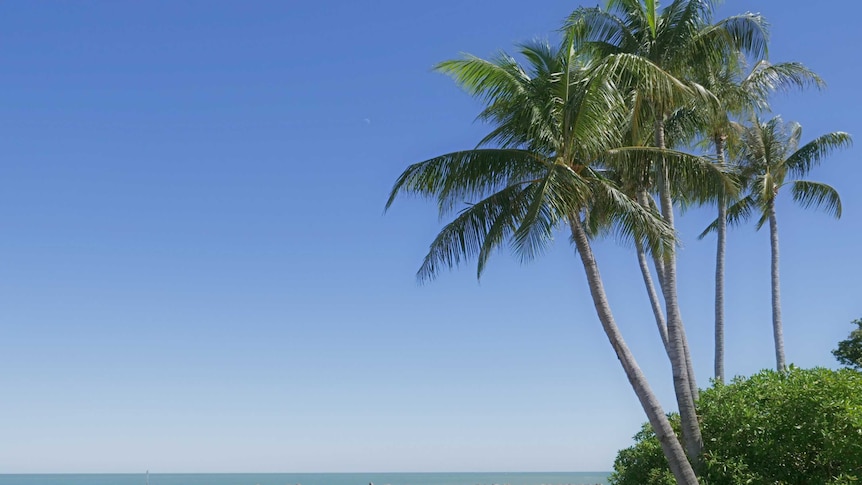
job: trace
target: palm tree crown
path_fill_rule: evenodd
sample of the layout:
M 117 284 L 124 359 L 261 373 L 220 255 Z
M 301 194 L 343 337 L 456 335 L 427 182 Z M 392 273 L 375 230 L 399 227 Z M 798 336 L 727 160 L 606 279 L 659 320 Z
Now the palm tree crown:
M 798 123 L 785 123 L 777 116 L 764 123 L 755 118 L 752 125 L 743 130 L 741 138 L 741 175 L 748 189 L 749 194 L 727 209 L 726 219 L 729 224 L 734 224 L 746 219 L 755 211 L 759 212 L 758 229 L 768 221 L 770 230 L 771 255 L 772 321 L 777 371 L 784 371 L 786 367 L 780 297 L 779 256 L 779 242 L 776 200 L 782 188 L 789 186 L 793 200 L 805 208 L 820 208 L 837 218 L 841 217 L 842 208 L 838 192 L 827 184 L 803 179 L 826 157 L 835 150 L 850 146 L 852 139 L 846 132 L 834 132 L 820 136 L 800 147 L 802 131 Z M 717 227 L 721 221 L 717 220 L 709 226 L 705 232 Z
M 387 207 L 402 193 L 411 193 L 436 199 L 442 216 L 467 203 L 433 241 L 418 274 L 420 279 L 433 278 L 441 268 L 459 265 L 466 258 L 477 257 L 479 276 L 490 254 L 506 241 L 524 260 L 534 257 L 552 240 L 556 229 L 568 225 L 586 274 L 597 315 L 610 342 L 661 443 L 671 469 L 681 484 L 696 485 L 697 478 L 661 407 L 621 335 L 610 310 L 586 228 L 612 228 L 617 235 L 647 244 L 658 254 L 676 243 L 674 232 L 657 211 L 636 202 L 616 185 L 603 160 L 629 157 L 629 153 L 613 153 L 620 144 L 627 114 L 625 99 L 610 77 L 598 75 L 596 67 L 584 62 L 575 45 L 575 30 L 568 28 L 558 49 L 539 41 L 521 46 L 520 54 L 526 61 L 526 68 L 504 53 L 489 61 L 472 57 L 440 63 L 436 69 L 453 77 L 469 93 L 486 101 L 480 118 L 490 121 L 495 127 L 475 149 L 446 154 L 409 166 L 395 182 Z M 633 158 L 629 165 L 636 166 L 639 161 Z
M 434 277 L 442 267 L 457 266 L 466 258 L 477 257 L 480 276 L 491 253 L 507 241 L 522 259 L 534 258 L 553 238 L 555 229 L 570 222 L 572 216 L 585 217 L 585 210 L 602 211 L 602 219 L 608 221 L 621 237 L 647 236 L 657 249 L 674 241 L 674 235 L 655 212 L 641 207 L 616 186 L 599 162 L 620 142 L 626 114 L 624 100 L 612 83 L 597 78 L 573 48 L 574 39 L 570 33 L 556 50 L 543 41 L 520 45 L 520 53 L 528 65 L 522 66 L 511 56 L 502 53 L 490 61 L 470 56 L 438 64 L 437 70 L 451 76 L 470 94 L 485 100 L 486 106 L 478 117 L 494 124 L 494 128 L 475 149 L 446 154 L 409 166 L 395 183 L 387 207 L 402 193 L 414 193 L 436 199 L 442 215 L 446 215 L 466 202 L 454 220 L 447 225 L 433 242 L 418 275 L 422 280 Z
M 749 190 L 748 195 L 737 202 L 728 209 L 728 223 L 735 224 L 741 222 L 750 216 L 753 210 L 759 211 L 758 229 L 768 220 L 770 207 L 774 207 L 775 202 L 782 188 L 789 186 L 793 200 L 805 208 L 818 208 L 837 218 L 841 216 L 842 208 L 838 191 L 825 183 L 803 180 L 808 174 L 835 150 L 848 147 L 852 144 L 852 136 L 843 132 L 833 132 L 820 136 L 800 147 L 802 132 L 801 126 L 796 122 L 784 123 L 780 115 L 764 122 L 755 118 L 752 126 L 744 128 L 741 137 L 741 176 Z

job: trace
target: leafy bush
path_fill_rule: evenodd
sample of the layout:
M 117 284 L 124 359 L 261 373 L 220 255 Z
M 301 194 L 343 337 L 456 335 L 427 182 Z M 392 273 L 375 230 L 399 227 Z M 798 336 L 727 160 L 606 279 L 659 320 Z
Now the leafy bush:
M 614 470 L 609 478 L 610 483 L 614 485 L 675 485 L 676 482 L 668 466 L 659 442 L 649 423 L 645 423 L 640 431 L 634 437 L 635 443 L 632 447 L 620 450 L 614 463 Z M 678 414 L 670 414 L 669 419 L 674 430 L 679 436 L 680 430 L 680 419 Z
M 785 373 L 764 371 L 747 379 L 737 378 L 727 385 L 718 385 L 703 392 L 698 403 L 705 448 L 700 473 L 703 484 L 713 485 L 762 484 L 801 485 L 844 485 L 862 481 L 862 374 L 848 369 L 836 371 L 820 368 L 804 370 L 792 367 Z M 647 425 L 635 438 L 635 445 L 620 452 L 615 463 L 611 483 L 617 485 L 663 485 L 674 482 L 668 480 L 669 474 L 656 438 Z
M 849 367 L 853 367 L 862 372 L 862 319 L 855 319 L 852 323 L 859 327 L 852 331 L 847 339 L 839 342 L 837 348 L 831 352 L 840 363 Z

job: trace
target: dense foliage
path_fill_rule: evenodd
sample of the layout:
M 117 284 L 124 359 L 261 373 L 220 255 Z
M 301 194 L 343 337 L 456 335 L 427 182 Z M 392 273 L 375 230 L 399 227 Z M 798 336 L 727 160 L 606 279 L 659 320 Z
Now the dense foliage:
M 664 457 L 657 438 L 650 425 L 646 422 L 640 431 L 634 436 L 635 444 L 619 452 L 614 463 L 614 470 L 610 477 L 610 484 L 615 485 L 675 485 L 676 483 Z M 671 414 L 670 419 L 675 431 L 679 432 L 679 418 L 678 414 Z
M 698 403 L 705 445 L 700 483 L 714 485 L 756 484 L 809 485 L 837 485 L 855 483 L 862 479 L 862 374 L 846 369 L 835 371 L 823 368 L 801 369 L 791 367 L 786 373 L 764 371 L 747 379 L 737 378 L 727 385 L 720 384 L 703 392 Z M 661 454 L 655 435 L 646 427 L 635 436 L 635 445 L 620 452 L 615 463 L 611 483 L 617 485 L 662 485 L 674 483 Z
M 851 322 L 859 327 L 851 332 L 848 338 L 839 342 L 837 348 L 831 352 L 841 364 L 862 371 L 862 319 L 857 319 Z
M 607 0 L 605 7 L 578 8 L 566 20 L 557 44 L 539 41 L 521 43 L 517 56 L 502 53 L 488 60 L 469 55 L 437 64 L 436 70 L 449 76 L 485 106 L 478 116 L 493 128 L 474 148 L 444 154 L 410 165 L 396 181 L 386 207 L 406 194 L 436 201 L 442 218 L 451 219 L 434 239 L 418 273 L 420 280 L 432 279 L 442 271 L 475 258 L 480 276 L 491 254 L 508 246 L 525 262 L 541 254 L 561 231 L 569 233 L 582 265 L 598 319 L 650 423 L 634 449 L 621 452 L 624 471 L 643 470 L 631 483 L 672 483 L 699 485 L 693 465 L 734 479 L 780 476 L 759 465 L 765 460 L 789 473 L 801 473 L 797 460 L 808 460 L 809 435 L 777 445 L 757 444 L 755 439 L 787 439 L 765 431 L 783 429 L 769 409 L 793 417 L 772 402 L 762 411 L 755 391 L 745 391 L 745 380 L 711 392 L 743 392 L 729 410 L 706 398 L 703 411 L 717 414 L 719 423 L 735 412 L 737 428 L 754 433 L 749 451 L 766 450 L 754 457 L 731 454 L 731 440 L 713 428 L 712 443 L 705 443 L 696 406 L 698 389 L 679 301 L 677 273 L 675 207 L 717 203 L 716 234 L 715 377 L 723 381 L 725 239 L 727 226 L 759 212 L 758 227 L 770 222 L 772 317 L 777 370 L 785 370 L 780 298 L 778 222 L 774 203 L 781 187 L 802 207 L 821 207 L 837 217 L 841 212 L 840 198 L 831 186 L 802 179 L 834 151 L 851 145 L 849 134 L 833 132 L 803 144 L 799 124 L 784 124 L 778 116 L 763 124 L 758 120 L 769 111 L 768 97 L 774 92 L 823 84 L 819 77 L 799 63 L 770 64 L 766 58 L 769 30 L 761 15 L 749 12 L 719 20 L 714 19 L 716 0 Z M 675 431 L 616 324 L 592 244 L 610 233 L 634 246 L 652 310 L 671 367 L 678 417 Z M 794 426 L 790 438 L 808 431 L 808 425 Z M 714 156 L 704 156 L 696 146 L 716 148 Z M 824 458 L 828 471 L 844 467 Z M 662 470 L 665 455 L 673 479 Z M 766 421 L 750 430 L 755 416 Z M 767 384 L 786 377 L 766 375 Z M 767 392 L 787 391 L 785 383 Z

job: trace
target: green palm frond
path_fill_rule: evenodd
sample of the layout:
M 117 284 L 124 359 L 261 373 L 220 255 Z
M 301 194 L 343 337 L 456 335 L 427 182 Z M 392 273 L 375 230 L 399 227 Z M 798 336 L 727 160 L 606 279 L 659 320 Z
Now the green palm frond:
M 843 132 L 834 132 L 821 136 L 798 148 L 802 135 L 802 127 L 797 123 L 785 123 L 777 116 L 763 123 L 754 118 L 753 124 L 742 131 L 740 156 L 742 161 L 741 176 L 752 200 L 761 213 L 756 225 L 758 229 L 768 221 L 769 215 L 775 206 L 775 200 L 783 187 L 790 184 L 792 198 L 804 208 L 819 208 L 836 217 L 840 217 L 842 209 L 840 199 L 836 190 L 830 186 L 822 183 L 803 180 L 788 181 L 788 175 L 797 179 L 803 177 L 835 150 L 850 146 L 852 142 L 851 136 Z
M 793 88 L 802 89 L 809 87 L 821 89 L 825 87 L 825 82 L 814 72 L 798 62 L 789 62 L 772 64 L 765 60 L 761 60 L 754 66 L 748 76 L 740 82 L 741 91 L 746 95 L 746 101 L 760 109 L 766 109 L 768 96 L 775 92 L 786 92 Z
M 591 188 L 583 178 L 564 165 L 554 164 L 543 179 L 530 185 L 530 203 L 512 237 L 512 249 L 520 258 L 522 262 L 531 260 L 542 253 L 552 237 L 553 230 L 561 221 L 565 221 L 569 214 L 576 213 L 587 204 L 592 196 Z
M 705 42 L 699 42 L 700 33 L 711 23 L 713 8 L 711 2 L 700 0 L 676 0 L 664 9 L 661 16 L 661 27 L 653 43 L 652 52 L 648 55 L 652 59 L 661 60 L 663 65 L 676 69 L 682 67 L 687 61 L 702 60 L 704 53 L 711 57 L 712 51 L 721 52 L 715 48 L 717 44 L 708 49 L 703 49 Z
M 505 242 L 517 227 L 530 203 L 530 197 L 533 191 L 532 184 L 525 187 L 511 186 L 503 189 L 478 202 L 463 209 L 456 218 L 445 226 L 431 244 L 417 275 L 419 282 L 425 282 L 434 279 L 442 269 L 459 267 L 465 261 L 478 256 L 479 264 L 476 277 L 480 276 L 491 253 Z
M 748 12 L 743 14 L 729 17 L 721 20 L 714 25 L 715 29 L 723 32 L 732 50 L 742 52 L 758 60 L 768 56 L 768 43 L 769 35 L 767 22 L 760 14 Z M 705 37 L 710 36 L 707 29 Z
M 530 62 L 529 71 L 517 63 L 514 58 L 502 52 L 490 61 L 467 55 L 462 59 L 446 61 L 437 65 L 436 70 L 450 76 L 466 91 L 473 96 L 481 99 L 486 103 L 486 107 L 477 118 L 494 124 L 497 128 L 480 142 L 478 146 L 486 146 L 496 141 L 505 148 L 526 145 L 522 148 L 546 151 L 553 148 L 553 141 L 560 135 L 554 131 L 556 125 L 552 119 L 553 111 L 546 109 L 554 100 L 552 89 L 560 70 L 560 60 L 547 43 L 540 41 L 522 44 L 520 49 Z
M 665 106 L 678 106 L 695 97 L 703 101 L 712 102 L 711 94 L 698 85 L 688 85 L 646 58 L 628 53 L 623 53 L 605 56 L 595 67 L 595 73 L 600 78 L 609 80 L 614 84 L 624 89 L 635 89 L 644 93 L 646 97 Z
M 560 51 L 552 46 L 547 40 L 538 39 L 531 41 L 522 43 L 518 45 L 520 54 L 528 61 L 534 72 L 530 79 L 541 78 L 548 78 L 554 76 L 560 75 L 564 64 L 561 64 Z
M 703 109 L 703 103 L 690 103 L 682 107 L 675 109 L 666 119 L 664 124 L 666 145 L 669 147 L 681 147 L 690 146 L 696 142 L 699 132 L 709 123 L 708 110 Z
M 576 48 L 580 50 L 588 50 L 600 57 L 606 55 L 620 53 L 626 51 L 628 46 L 635 46 L 638 42 L 634 34 L 620 18 L 610 12 L 597 7 L 593 8 L 581 7 L 574 11 L 568 18 L 564 26 L 565 30 L 570 30 L 575 34 Z
M 487 101 L 509 99 L 522 93 L 524 82 L 529 81 L 529 76 L 522 68 L 514 58 L 504 53 L 500 53 L 497 57 L 490 61 L 467 54 L 461 59 L 449 60 L 437 64 L 434 69 L 453 78 L 460 87 L 473 96 Z
M 459 204 L 471 199 L 479 199 L 503 187 L 514 185 L 541 177 L 548 166 L 548 162 L 536 153 L 524 150 L 512 149 L 478 149 L 450 153 L 411 165 L 400 176 L 395 183 L 386 204 L 386 209 L 390 208 L 396 197 L 402 194 L 413 194 L 437 200 L 442 216 Z
M 477 257 L 477 277 L 481 277 L 490 255 L 504 243 L 509 240 L 513 251 L 523 261 L 528 261 L 541 254 L 553 238 L 553 231 L 561 222 L 565 222 L 567 215 L 585 205 L 591 196 L 590 187 L 577 175 L 564 166 L 556 165 L 546 170 L 545 177 L 523 184 L 506 187 L 463 209 L 453 221 L 446 225 L 432 243 L 417 276 L 420 281 L 427 281 L 434 278 L 442 268 L 457 267 L 465 261 Z
M 524 95 L 516 99 L 510 100 L 501 100 L 493 103 L 480 113 L 478 118 L 497 127 L 479 142 L 478 147 L 493 145 L 512 148 L 516 147 L 543 152 L 554 152 L 560 135 L 555 111 L 550 107 L 557 101 L 544 86 L 536 86 L 542 82 L 536 82 L 530 85 Z
M 842 207 L 840 198 L 837 191 L 832 187 L 826 184 L 817 182 L 800 180 L 792 183 L 791 190 L 793 200 L 800 204 L 804 208 L 819 208 L 836 218 L 840 218 L 842 213 Z
M 597 235 L 610 235 L 622 244 L 640 244 L 645 243 L 647 248 L 655 254 L 660 255 L 674 247 L 677 242 L 676 235 L 673 229 L 669 226 L 655 207 L 645 208 L 632 197 L 612 183 L 603 182 L 594 186 L 593 197 L 589 212 L 591 230 Z
M 657 16 L 658 18 L 657 4 L 656 0 L 644 0 L 644 10 L 645 16 L 651 32 L 654 38 L 656 36 L 657 28 Z
M 767 211 L 763 211 L 755 225 L 755 230 L 759 231 L 763 226 L 769 219 L 769 212 Z
M 751 196 L 746 196 L 732 204 L 727 208 L 726 217 L 726 221 L 729 226 L 736 226 L 749 219 L 757 205 L 755 198 Z M 702 239 L 707 235 L 718 230 L 719 220 L 717 219 L 708 225 L 706 229 L 702 233 L 698 235 L 698 239 Z
M 624 147 L 608 151 L 606 159 L 625 180 L 643 180 L 654 167 L 656 161 L 666 168 L 671 186 L 671 191 L 681 198 L 700 203 L 712 200 L 720 194 L 725 194 L 732 198 L 739 190 L 738 182 L 727 167 L 714 162 L 708 158 L 674 150 L 651 147 Z
M 622 129 L 626 123 L 627 112 L 625 102 L 617 86 L 609 80 L 597 76 L 588 78 L 582 82 L 572 86 L 572 92 L 568 94 L 569 100 L 564 109 L 563 127 L 566 131 L 564 138 L 569 142 L 558 149 L 559 153 L 573 155 L 583 159 L 593 158 L 611 146 L 619 145 L 622 141 Z
M 833 132 L 821 136 L 809 142 L 791 154 L 787 159 L 785 164 L 791 173 L 796 177 L 802 177 L 809 173 L 811 169 L 818 165 L 823 159 L 836 150 L 852 146 L 852 137 L 848 134 L 844 132 Z

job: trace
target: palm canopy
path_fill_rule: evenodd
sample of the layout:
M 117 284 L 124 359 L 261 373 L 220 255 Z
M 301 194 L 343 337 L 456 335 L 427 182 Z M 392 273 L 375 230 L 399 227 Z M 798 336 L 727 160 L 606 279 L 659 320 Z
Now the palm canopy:
M 767 32 L 765 21 L 757 14 L 743 14 L 712 23 L 713 2 L 705 0 L 676 0 L 663 7 L 655 0 L 610 0 L 605 8 L 579 8 L 569 16 L 566 26 L 573 31 L 577 46 L 596 60 L 598 73 L 609 78 L 624 91 L 629 100 L 632 137 L 643 141 L 645 132 L 653 136 L 655 146 L 662 148 L 683 145 L 693 140 L 693 135 L 702 123 L 695 114 L 720 110 L 721 101 L 693 76 L 696 67 L 705 65 L 718 66 L 745 53 L 755 57 L 766 54 Z M 700 174 L 709 176 L 698 181 L 696 177 L 678 178 L 664 173 L 667 169 L 665 160 L 641 151 L 641 155 L 652 159 L 651 173 L 642 176 L 641 188 L 658 190 L 662 179 L 668 196 L 681 203 L 703 203 L 724 194 L 736 192 L 733 182 L 715 171 L 726 172 L 726 166 L 698 167 Z M 707 161 L 701 157 L 700 162 L 705 166 Z
M 818 208 L 837 218 L 841 217 L 842 209 L 839 193 L 832 187 L 824 183 L 804 180 L 808 174 L 835 150 L 849 147 L 852 143 L 852 137 L 844 132 L 834 132 L 822 135 L 801 146 L 802 128 L 797 122 L 784 123 L 779 115 L 763 123 L 755 117 L 752 125 L 743 129 L 741 136 L 741 175 L 749 194 L 727 209 L 727 223 L 737 224 L 749 218 L 755 211 L 759 212 L 758 229 L 768 220 L 770 210 L 782 188 L 789 186 L 793 200 L 805 208 Z M 702 238 L 717 227 L 716 220 L 701 234 Z
M 612 149 L 620 146 L 627 115 L 625 100 L 611 80 L 598 76 L 575 48 L 572 30 L 566 32 L 559 46 L 553 47 L 543 41 L 520 45 L 519 52 L 524 61 L 523 65 L 512 56 L 502 53 L 489 60 L 470 56 L 441 63 L 435 69 L 452 77 L 470 94 L 485 101 L 485 108 L 478 117 L 492 124 L 493 129 L 475 149 L 449 153 L 409 166 L 396 181 L 387 203 L 387 209 L 401 194 L 414 194 L 436 200 L 442 217 L 459 208 L 453 220 L 445 226 L 432 243 L 418 274 L 420 280 L 432 279 L 442 268 L 456 266 L 473 257 L 478 259 L 477 277 L 481 275 L 490 254 L 507 242 L 522 259 L 527 260 L 539 254 L 552 239 L 557 228 L 593 214 L 607 224 L 620 237 L 648 241 L 652 249 L 659 251 L 675 242 L 675 235 L 655 211 L 640 206 L 614 183 L 602 161 Z
M 693 119 L 688 121 L 700 131 L 705 141 L 712 143 L 718 138 L 726 139 L 738 133 L 736 120 L 756 115 L 769 109 L 769 96 L 777 92 L 787 92 L 793 89 L 803 89 L 807 87 L 823 88 L 826 84 L 818 75 L 800 63 L 788 62 L 773 64 L 766 60 L 760 60 L 747 72 L 745 59 L 740 56 L 727 58 L 722 64 L 715 66 L 705 64 L 695 67 L 692 73 L 696 81 L 715 95 L 717 103 L 694 105 L 687 111 Z
M 686 79 L 693 66 L 705 64 L 718 65 L 741 52 L 754 58 L 762 58 L 766 55 L 768 34 L 765 21 L 759 14 L 747 13 L 723 19 L 713 24 L 714 1 L 706 0 L 674 0 L 663 9 L 657 0 L 608 0 L 606 8 L 578 8 L 568 19 L 567 25 L 575 31 L 578 44 L 598 58 L 617 63 L 620 56 L 633 56 L 647 60 L 679 79 Z M 681 100 L 666 96 L 662 92 L 654 90 L 655 84 L 647 77 L 639 76 L 631 86 L 647 97 L 655 110 L 670 111 L 679 106 Z M 709 93 L 693 83 L 688 83 L 705 101 L 710 99 Z
M 742 145 L 740 137 L 744 131 L 738 120 L 747 117 L 755 116 L 769 108 L 768 99 L 771 94 L 778 92 L 787 92 L 794 88 L 801 89 L 811 86 L 821 88 L 826 85 L 818 75 L 800 63 L 792 62 L 773 64 L 765 60 L 758 61 L 746 74 L 746 63 L 742 56 L 730 57 L 720 66 L 701 65 L 694 68 L 692 74 L 696 81 L 715 95 L 716 103 L 691 103 L 674 111 L 667 119 L 666 128 L 670 144 L 696 144 L 704 148 L 710 146 L 718 150 L 716 163 L 728 163 L 723 170 L 735 178 L 738 174 L 733 162 L 741 156 L 738 152 Z M 722 195 L 733 196 L 734 191 L 725 191 Z M 706 202 L 705 198 L 696 202 Z M 729 149 L 730 157 L 725 156 Z

